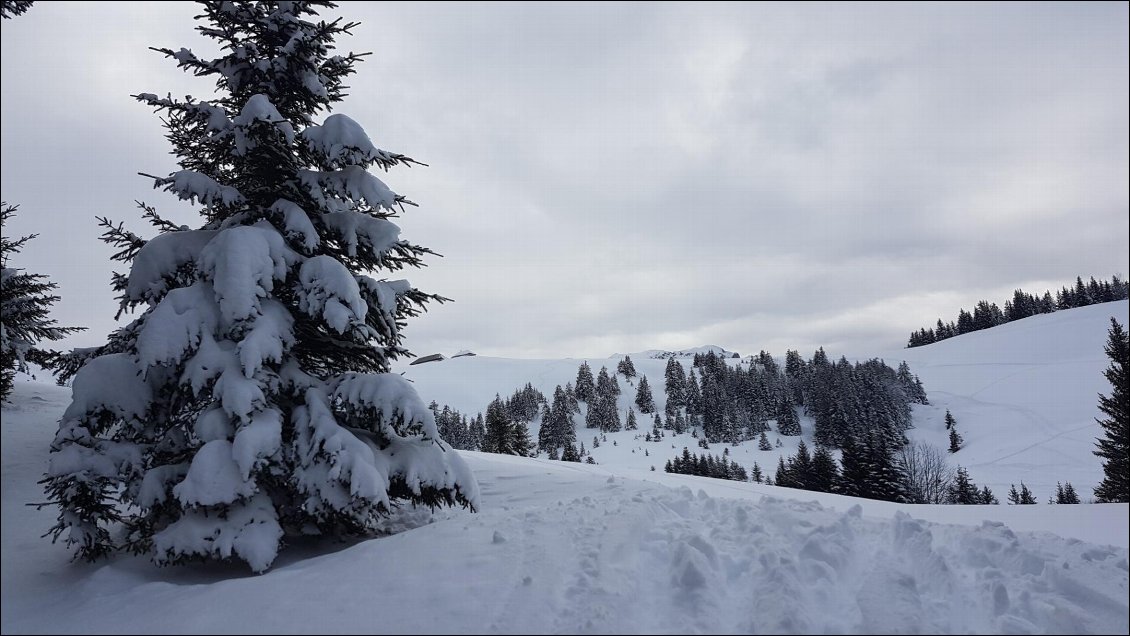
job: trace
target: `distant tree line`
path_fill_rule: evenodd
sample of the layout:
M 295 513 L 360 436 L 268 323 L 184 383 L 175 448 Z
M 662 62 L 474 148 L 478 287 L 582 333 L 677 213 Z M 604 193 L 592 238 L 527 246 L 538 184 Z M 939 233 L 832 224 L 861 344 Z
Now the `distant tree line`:
M 712 352 L 694 356 L 694 367 L 685 374 L 679 360 L 669 359 L 665 373 L 666 402 L 664 428 L 678 433 L 697 428 L 708 443 L 738 443 L 759 438 L 775 421 L 779 435 L 798 436 L 802 433 L 797 408 L 802 407 L 815 421 L 815 437 L 822 446 L 841 447 L 847 439 L 880 434 L 897 447 L 904 442 L 903 432 L 910 426 L 910 403 L 927 403 L 924 387 L 905 362 L 896 371 L 878 359 L 852 364 L 844 358 L 834 364 L 829 361 L 822 348 L 807 362 L 795 351 L 787 351 L 784 369 L 765 350 L 755 356 L 748 367 L 732 366 Z
M 1049 313 L 1060 310 L 1126 299 L 1130 296 L 1130 285 L 1115 274 L 1110 280 L 1097 281 L 1093 276 L 1086 284 L 1079 276 L 1073 286 L 1064 286 L 1052 296 L 1051 291 L 1045 291 L 1042 296 L 1036 296 L 1019 289 L 1015 290 L 1012 299 L 1005 301 L 1003 310 L 995 303 L 984 300 L 978 301 L 972 313 L 960 308 L 957 320 L 946 323 L 939 318 L 934 328 L 923 328 L 910 334 L 908 348 L 931 344 L 957 335 L 985 329 L 1035 315 Z
M 600 429 L 601 435 L 622 430 L 616 404 L 620 389 L 617 375 L 638 379 L 634 405 L 654 419 L 644 441 L 659 442 L 667 430 L 679 434 L 690 431 L 701 445 L 757 440 L 760 450 L 773 450 L 766 434 L 774 421 L 781 436 L 801 435 L 798 408 L 814 419 L 814 452 L 801 440 L 794 456 L 780 458 L 775 475 L 769 479 L 755 462 L 751 473 L 724 455 L 683 453 L 667 462 L 665 472 L 770 483 L 780 486 L 866 498 L 921 504 L 999 504 L 991 488 L 975 484 L 964 467 L 949 465 L 946 451 L 923 442 L 909 443 L 904 432 L 911 427 L 910 404 L 928 404 L 924 386 L 904 361 L 895 370 L 876 358 L 862 363 L 831 362 L 821 348 L 807 362 L 795 351 L 787 351 L 783 368 L 763 350 L 746 365 L 732 365 L 713 352 L 694 355 L 692 368 L 685 372 L 680 361 L 669 357 L 663 378 L 667 396 L 663 417 L 657 410 L 646 376 L 638 376 L 628 356 L 619 362 L 614 375 L 603 366 L 595 378 L 587 361 L 579 365 L 576 382 L 556 387 L 551 401 L 528 383 L 504 402 L 498 395 L 483 414 L 470 418 L 432 403 L 441 435 L 455 448 L 524 455 L 534 453 L 525 425 L 540 414 L 541 422 L 536 448 L 553 459 L 581 461 L 587 458 L 584 444 L 577 444 L 575 416 L 582 415 L 581 402 L 587 403 L 584 420 L 588 428 Z M 1106 351 L 1112 362 L 1106 374 L 1113 387 L 1110 397 L 1100 395 L 1100 409 L 1108 418 L 1100 421 L 1107 433 L 1095 454 L 1103 458 L 1107 477 L 1096 491 L 1096 501 L 1127 501 L 1126 387 L 1127 335 L 1113 319 Z M 945 427 L 949 435 L 948 454 L 958 454 L 965 445 L 952 412 L 945 411 Z M 1058 486 L 1048 503 L 1071 504 L 1081 501 L 1073 486 L 1068 482 Z M 1023 482 L 1019 490 L 1013 484 L 1007 496 L 1010 504 L 1036 504 L 1035 497 Z M 636 429 L 635 409 L 628 409 L 624 430 Z M 1079 296 L 1066 290 L 1058 295 L 1075 301 Z
M 749 475 L 744 467 L 728 458 L 728 448 L 721 457 L 705 453 L 701 455 L 689 453 L 688 447 L 684 447 L 681 455 L 666 462 L 664 469 L 667 473 L 685 474 L 738 481 L 750 481 Z
M 498 394 L 486 408 L 486 415 L 479 411 L 473 418 L 452 409 L 447 404 L 441 408 L 434 400 L 429 406 L 435 417 L 440 437 L 454 448 L 461 450 L 472 450 L 524 456 L 530 456 L 533 451 L 533 445 L 529 438 L 528 425 L 538 414 L 546 397 L 528 382 L 523 388 L 517 390 L 505 401 Z

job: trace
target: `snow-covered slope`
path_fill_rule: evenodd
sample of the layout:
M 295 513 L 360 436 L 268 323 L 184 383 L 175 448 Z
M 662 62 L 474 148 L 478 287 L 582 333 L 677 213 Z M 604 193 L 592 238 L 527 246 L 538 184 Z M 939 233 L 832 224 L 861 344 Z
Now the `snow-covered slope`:
M 474 633 L 765 633 L 1045 632 L 1062 633 L 1127 633 L 1127 506 L 908 506 L 604 465 L 593 466 L 465 452 L 481 486 L 483 509 L 477 514 L 459 510 L 403 511 L 387 525 L 398 534 L 354 544 L 290 546 L 266 575 L 253 576 L 241 565 L 198 565 L 157 569 L 142 558 L 122 556 L 97 564 L 69 563 L 66 550 L 39 537 L 55 513 L 24 505 L 42 499 L 37 486 L 54 422 L 68 399 L 66 389 L 25 382 L 3 411 L 2 632 L 7 633 L 301 633 L 305 632 Z
M 385 524 L 392 535 L 358 543 L 299 542 L 286 548 L 269 573 L 255 577 L 241 564 L 155 568 L 143 558 L 122 555 L 96 564 L 70 563 L 68 551 L 41 538 L 56 512 L 27 506 L 44 498 L 38 486 L 57 419 L 69 400 L 69 390 L 40 382 L 20 382 L 0 425 L 2 529 L 0 631 L 7 633 L 96 632 L 133 633 L 201 632 L 626 633 L 830 633 L 1128 633 L 1130 622 L 1128 563 L 1130 508 L 1124 504 L 1068 506 L 910 506 L 660 472 L 673 440 L 647 444 L 628 432 L 614 434 L 595 451 L 597 466 L 464 452 L 479 481 L 483 510 L 404 510 Z M 899 352 L 922 376 L 934 405 L 916 410 L 917 436 L 935 433 L 945 408 L 951 408 L 966 439 L 975 477 L 1047 460 L 1027 454 L 1046 452 L 1069 468 L 1092 461 L 1082 440 L 1074 451 L 1051 452 L 1094 415 L 1094 393 L 1104 391 L 1102 343 L 1109 314 L 1125 319 L 1126 302 L 1052 314 L 927 347 Z M 411 368 L 422 394 L 464 410 L 479 409 L 496 391 L 506 393 L 528 381 L 545 388 L 574 377 L 578 361 L 522 361 L 467 357 Z M 661 389 L 663 360 L 634 359 L 637 369 Z M 1025 408 L 1046 410 L 1039 429 L 1021 417 Z M 1013 448 L 1002 433 L 1026 431 L 1029 439 Z M 775 458 L 778 451 L 745 450 L 748 445 L 729 451 Z M 1089 494 L 1086 472 L 1080 472 L 1079 492 Z M 1094 438 L 1098 427 L 1075 432 Z
M 845 354 L 854 361 L 880 357 L 893 367 L 904 359 L 923 380 L 931 405 L 913 407 L 915 425 L 909 436 L 946 448 L 949 442 L 943 421 L 946 409 L 951 409 L 966 445 L 950 459 L 969 469 L 970 477 L 980 485 L 988 485 L 1002 501 L 1012 484 L 1026 483 L 1042 503 L 1055 492 L 1056 482 L 1071 482 L 1085 500 L 1102 478 L 1101 461 L 1092 454 L 1095 439 L 1101 435 L 1097 396 L 1110 390 L 1102 372 L 1109 362 L 1103 350 L 1111 315 L 1126 324 L 1129 304 L 1119 301 L 1032 317 L 987 330 L 967 334 L 928 346 L 887 352 L 826 352 L 834 360 Z M 497 392 L 505 397 L 528 381 L 550 397 L 555 386 L 575 381 L 580 359 L 550 360 L 508 359 L 477 356 L 406 368 L 406 376 L 414 381 L 422 397 L 472 415 L 483 410 Z M 608 435 L 608 442 L 593 451 L 594 459 L 603 464 L 657 470 L 685 446 L 702 453 L 690 435 L 666 437 L 661 444 L 647 444 L 627 431 Z M 760 452 L 754 442 L 729 449 L 731 458 L 750 469 L 755 462 L 771 473 L 780 454 L 793 455 L 798 438 L 780 437 L 782 447 Z M 663 375 L 667 360 L 631 355 L 638 374 L 647 376 L 660 412 L 664 407 Z M 618 375 L 622 390 L 619 402 L 621 422 L 635 395 L 635 386 Z M 595 374 L 603 364 L 613 373 L 621 355 L 603 359 L 587 359 Z M 583 428 L 583 418 L 578 417 L 578 439 L 591 448 L 593 431 Z M 812 421 L 802 417 L 803 438 L 811 445 Z M 641 416 L 639 436 L 650 429 L 650 416 Z M 708 452 L 720 454 L 723 448 L 717 445 Z M 685 370 L 690 368 L 690 360 L 682 360 Z M 531 424 L 531 434 L 536 434 L 537 422 Z M 773 351 L 774 355 L 782 359 L 784 351 Z M 813 352 L 801 352 L 807 359 Z
M 945 430 L 941 425 L 945 409 L 951 409 L 966 446 L 952 458 L 969 468 L 972 478 L 989 485 L 1001 496 L 1011 484 L 1023 480 L 1043 503 L 1054 491 L 1056 483 L 1070 480 L 1085 500 L 1102 478 L 1101 460 L 1093 454 L 1096 439 L 1104 434 L 1098 422 L 1098 394 L 1110 395 L 1111 386 L 1102 373 L 1110 361 L 1103 352 L 1112 316 L 1126 326 L 1129 302 L 1119 301 L 1035 316 L 987 330 L 970 333 L 924 347 L 903 350 L 897 353 L 910 364 L 926 386 L 932 406 L 915 410 L 917 427 L 912 435 L 944 446 Z

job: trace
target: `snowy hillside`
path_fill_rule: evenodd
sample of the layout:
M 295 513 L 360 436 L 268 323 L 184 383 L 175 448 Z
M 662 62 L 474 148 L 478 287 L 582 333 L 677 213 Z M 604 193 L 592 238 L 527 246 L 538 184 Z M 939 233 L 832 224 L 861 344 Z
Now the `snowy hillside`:
M 95 564 L 71 563 L 67 550 L 42 538 L 56 511 L 26 506 L 44 499 L 39 485 L 57 420 L 69 401 L 69 390 L 24 378 L 2 415 L 2 578 L 0 627 L 4 633 L 113 632 L 295 633 L 300 632 L 527 633 L 907 633 L 1126 633 L 1130 626 L 1130 521 L 1126 504 L 1067 506 L 914 506 L 661 472 L 663 462 L 691 438 L 644 443 L 631 432 L 612 433 L 593 453 L 600 465 L 589 465 L 468 452 L 462 453 L 480 483 L 481 511 L 403 509 L 384 523 L 391 535 L 356 543 L 291 542 L 268 573 L 255 577 L 243 563 L 156 568 L 144 558 L 121 555 Z M 1104 390 L 1102 345 L 1108 315 L 1126 316 L 1126 302 L 1055 313 L 887 356 L 888 363 L 905 357 L 927 385 L 932 405 L 915 409 L 916 436 L 940 435 L 942 412 L 951 408 L 969 444 L 955 457 L 1002 495 L 1010 479 L 1040 486 L 1067 478 L 1087 497 L 1101 470 L 1091 454 L 1095 393 Z M 506 360 L 479 356 L 450 359 L 409 369 L 422 395 L 473 413 L 494 396 L 531 382 L 544 391 L 575 377 L 578 361 Z M 738 462 L 773 466 L 781 449 L 759 451 L 745 443 L 729 452 Z M 634 359 L 638 371 L 649 376 L 662 407 L 662 359 Z M 616 358 L 589 363 L 615 369 Z
M 826 352 L 832 360 L 846 354 L 852 361 L 880 357 L 893 367 L 905 359 L 924 383 L 931 404 L 913 406 L 915 427 L 908 435 L 947 448 L 947 434 L 943 422 L 946 409 L 950 409 L 965 440 L 965 447 L 949 459 L 967 468 L 975 483 L 987 485 L 1003 500 L 1011 484 L 1026 483 L 1042 504 L 1054 493 L 1057 482 L 1072 482 L 1085 501 L 1102 478 L 1101 462 L 1092 454 L 1095 439 L 1101 435 L 1096 395 L 1110 391 L 1102 372 L 1109 362 L 1103 351 L 1111 315 L 1126 323 L 1129 303 L 1121 301 L 1040 315 L 921 347 L 885 352 Z M 483 410 L 497 392 L 504 398 L 528 382 L 550 397 L 555 386 L 575 381 L 581 359 L 547 360 L 507 359 L 478 356 L 402 368 L 423 397 L 472 415 Z M 640 416 L 638 432 L 607 433 L 608 442 L 591 451 L 597 463 L 647 470 L 653 465 L 658 470 L 686 445 L 695 453 L 697 440 L 688 434 L 666 437 L 661 444 L 648 444 L 637 438 L 650 428 L 650 416 Z M 756 463 L 771 474 L 781 454 L 793 455 L 799 438 L 779 437 L 782 447 L 759 452 L 756 443 L 745 443 L 729 451 L 731 458 L 749 469 Z M 665 403 L 662 378 L 667 359 L 631 354 L 637 374 L 648 377 L 660 413 Z M 624 390 L 619 399 L 620 413 L 625 413 L 634 400 L 634 384 L 617 377 Z M 595 374 L 602 365 L 614 373 L 620 354 L 604 359 L 587 359 Z M 578 416 L 578 439 L 591 448 L 593 433 Z M 802 417 L 803 438 L 812 446 L 812 420 Z M 722 445 L 715 445 L 709 452 L 721 454 Z M 537 421 L 531 423 L 531 434 L 536 437 Z M 772 351 L 780 361 L 785 351 Z M 732 364 L 749 362 L 727 359 Z
M 481 485 L 483 509 L 478 513 L 446 509 L 435 514 L 406 509 L 386 525 L 398 534 L 354 544 L 290 546 L 266 575 L 251 575 L 243 564 L 156 568 L 140 557 L 121 556 L 94 565 L 69 563 L 66 550 L 39 537 L 55 513 L 24 505 L 42 499 L 38 487 L 54 422 L 68 401 L 67 390 L 41 383 L 21 383 L 3 416 L 2 632 L 7 633 L 233 633 L 370 632 L 455 633 L 762 633 L 767 632 L 832 633 L 978 632 L 1127 633 L 1127 506 L 909 506 L 603 465 L 596 466 L 464 452 Z

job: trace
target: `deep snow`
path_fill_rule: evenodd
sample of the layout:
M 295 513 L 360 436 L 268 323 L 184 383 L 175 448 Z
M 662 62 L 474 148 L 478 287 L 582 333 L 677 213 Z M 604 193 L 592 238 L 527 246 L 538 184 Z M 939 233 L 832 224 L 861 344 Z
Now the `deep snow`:
M 264 576 L 251 575 L 243 563 L 156 568 L 143 558 L 122 556 L 92 565 L 70 562 L 66 549 L 39 537 L 52 523 L 54 511 L 26 506 L 43 498 L 38 485 L 56 422 L 69 401 L 69 390 L 41 382 L 21 382 L 2 415 L 2 579 L 0 627 L 4 633 L 83 632 L 251 632 L 600 633 L 605 632 L 1128 633 L 1128 505 L 1034 506 L 911 506 L 649 471 L 647 461 L 664 462 L 671 440 L 645 445 L 652 455 L 631 466 L 633 433 L 617 433 L 593 453 L 602 464 L 593 466 L 475 453 L 463 453 L 480 484 L 481 512 L 403 510 L 386 523 L 390 536 L 355 543 L 291 545 Z M 1004 495 L 986 475 L 1039 462 L 1043 452 L 1084 477 L 1101 469 L 1083 442 L 1098 432 L 1081 426 L 1094 412 L 1094 393 L 1106 390 L 1101 375 L 1106 316 L 1127 309 L 1126 302 L 1057 313 L 979 333 L 902 353 L 925 382 L 933 405 L 916 411 L 917 434 L 929 434 L 949 406 L 966 438 L 972 471 Z M 468 411 L 486 406 L 480 395 L 508 392 L 530 380 L 540 387 L 574 378 L 578 361 L 503 361 L 473 356 L 412 368 L 421 396 Z M 993 425 L 1029 436 L 1014 443 L 974 432 Z M 1023 408 L 1040 410 L 1042 425 L 1024 427 Z M 662 375 L 633 359 L 659 390 Z M 1085 497 L 1094 483 L 1067 475 Z M 1054 440 L 1080 439 L 1060 452 Z M 441 381 L 455 396 L 438 392 Z

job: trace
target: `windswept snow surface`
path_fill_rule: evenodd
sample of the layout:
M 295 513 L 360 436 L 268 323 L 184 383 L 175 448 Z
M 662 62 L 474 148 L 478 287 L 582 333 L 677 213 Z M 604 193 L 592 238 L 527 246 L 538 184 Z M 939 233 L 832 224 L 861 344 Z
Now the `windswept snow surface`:
M 212 564 L 157 568 L 141 557 L 121 556 L 95 564 L 71 563 L 63 547 L 40 538 L 55 514 L 24 505 L 44 499 L 35 482 L 43 472 L 54 423 L 69 401 L 67 389 L 30 382 L 18 385 L 2 426 L 2 632 L 7 633 L 638 633 L 1127 633 L 1128 627 L 1127 506 L 907 506 L 606 465 L 586 465 L 476 453 L 462 453 L 480 481 L 482 509 L 476 514 L 461 510 L 402 510 L 385 525 L 395 534 L 357 543 L 291 545 L 264 576 L 251 575 L 243 565 Z
M 1130 629 L 1130 507 L 1124 504 L 1061 506 L 911 506 L 661 472 L 663 463 L 686 445 L 701 453 L 689 436 L 648 443 L 634 437 L 650 428 L 649 418 L 639 417 L 641 430 L 611 434 L 593 453 L 599 466 L 463 452 L 480 485 L 481 511 L 402 509 L 385 523 L 390 535 L 359 543 L 292 542 L 266 574 L 255 577 L 242 563 L 156 568 L 143 557 L 123 555 L 91 565 L 70 562 L 68 550 L 39 537 L 54 521 L 55 511 L 25 505 L 45 499 L 37 482 L 46 468 L 48 444 L 70 399 L 69 389 L 23 380 L 3 409 L 0 631 L 7 633 L 301 633 L 316 632 L 523 633 L 1127 633 Z M 944 410 L 950 407 L 968 446 L 953 457 L 1003 498 L 1009 481 L 1043 484 L 1069 479 L 1086 499 L 1102 470 L 1092 454 L 1096 393 L 1106 391 L 1102 347 L 1110 314 L 1126 320 L 1127 303 L 1122 302 L 1051 314 L 883 357 L 893 365 L 905 357 L 926 384 L 932 405 L 915 409 L 915 436 L 941 435 Z M 492 398 L 530 382 L 545 391 L 574 378 L 580 360 L 523 361 L 478 357 L 457 358 L 409 369 L 422 397 L 474 414 Z M 729 450 L 737 461 L 772 471 L 779 453 L 792 452 L 797 438 L 784 438 L 783 448 L 760 452 L 750 443 Z M 633 359 L 639 372 L 648 376 L 661 409 L 664 360 Z M 634 396 L 634 388 L 620 376 L 622 412 Z M 589 363 L 614 370 L 617 357 Z M 590 444 L 592 432 L 581 425 L 577 438 Z

